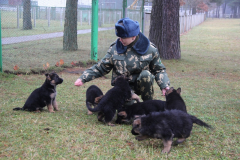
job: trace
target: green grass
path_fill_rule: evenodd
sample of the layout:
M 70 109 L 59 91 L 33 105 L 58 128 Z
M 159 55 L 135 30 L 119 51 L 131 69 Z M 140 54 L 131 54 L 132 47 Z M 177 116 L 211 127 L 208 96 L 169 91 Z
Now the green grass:
M 240 111 L 239 107 L 240 103 L 240 87 L 239 83 L 240 72 L 239 68 L 240 60 L 240 48 L 239 44 L 240 34 L 239 30 L 240 24 L 239 20 L 230 19 L 209 19 L 197 27 L 194 28 L 186 34 L 181 36 L 181 46 L 182 56 L 181 60 L 162 60 L 167 69 L 171 84 L 175 88 L 182 87 L 182 96 L 186 103 L 188 112 L 213 126 L 215 130 L 208 130 L 200 126 L 194 125 L 191 135 L 182 145 L 172 147 L 170 154 L 166 155 L 161 153 L 163 146 L 162 141 L 157 139 L 152 139 L 139 142 L 135 140 L 132 134 L 130 125 L 117 125 L 114 127 L 107 126 L 102 123 L 97 121 L 96 115 L 87 115 L 85 103 L 85 92 L 90 85 L 94 84 L 100 87 L 104 93 L 111 88 L 110 83 L 110 79 L 100 78 L 87 83 L 80 87 L 73 86 L 75 80 L 81 75 L 62 72 L 57 73 L 64 78 L 64 82 L 56 88 L 58 92 L 57 101 L 59 105 L 60 111 L 55 113 L 49 113 L 46 109 L 40 113 L 36 113 L 17 111 L 11 110 L 16 107 L 22 107 L 28 96 L 36 87 L 40 87 L 44 80 L 44 75 L 14 75 L 0 74 L 0 126 L 1 130 L 0 135 L 0 158 L 3 159 L 183 159 L 240 159 Z M 155 99 L 162 99 L 160 91 L 155 82 Z M 81 60 L 88 61 L 88 55 Z

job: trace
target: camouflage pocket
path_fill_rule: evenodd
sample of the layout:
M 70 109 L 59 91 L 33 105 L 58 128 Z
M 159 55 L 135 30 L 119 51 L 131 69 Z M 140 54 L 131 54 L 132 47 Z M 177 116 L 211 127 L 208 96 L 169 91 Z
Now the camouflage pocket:
M 149 70 L 149 66 L 152 60 L 152 55 L 147 55 L 145 56 L 141 56 L 140 59 L 140 66 L 142 70 Z

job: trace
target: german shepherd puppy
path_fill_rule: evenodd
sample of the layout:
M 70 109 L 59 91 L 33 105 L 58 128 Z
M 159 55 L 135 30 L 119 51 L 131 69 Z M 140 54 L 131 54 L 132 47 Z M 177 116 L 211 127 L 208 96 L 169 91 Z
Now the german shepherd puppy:
M 99 102 L 103 95 L 103 93 L 100 88 L 95 85 L 92 85 L 87 89 L 86 94 L 86 104 L 87 108 L 93 108 L 90 106 L 93 106 L 95 108 Z M 93 113 L 92 112 L 88 110 L 88 113 L 89 115 Z
M 185 103 L 180 94 L 181 92 L 181 88 L 178 88 L 176 91 L 172 86 L 168 91 L 167 89 L 165 96 L 166 94 L 166 110 L 170 110 L 175 109 L 183 111 L 187 113 L 187 111 Z
M 165 111 L 166 106 L 166 102 L 165 101 L 157 100 L 147 100 L 147 101 L 135 103 L 131 105 L 126 107 L 127 108 L 123 108 L 118 111 L 116 123 L 122 124 L 124 122 L 130 122 L 135 116 L 136 115 L 146 115 L 151 113 L 152 112 L 156 112 Z
M 34 111 L 38 111 L 42 110 L 46 105 L 49 111 L 50 112 L 54 112 L 54 110 L 58 111 L 59 110 L 58 107 L 56 100 L 56 94 L 57 96 L 56 87 L 57 85 L 62 83 L 63 81 L 63 79 L 58 76 L 55 72 L 51 72 L 53 73 L 47 73 L 45 74 L 46 78 L 45 82 L 43 84 L 40 88 L 35 89 L 30 95 L 26 101 L 23 107 L 21 108 L 18 107 L 13 109 L 14 110 L 23 110 Z
M 176 142 L 177 144 L 181 143 L 186 140 L 185 139 L 189 137 L 194 123 L 204 127 L 211 128 L 208 124 L 195 117 L 180 110 L 166 110 L 168 111 L 160 112 L 154 112 L 146 116 L 147 115 L 140 116 L 135 119 L 132 126 L 132 131 L 131 131 L 133 135 L 139 135 L 135 137 L 139 141 L 149 138 L 154 138 L 161 139 L 163 140 L 164 148 L 161 153 L 169 153 L 170 151 L 173 140 L 173 138 L 178 138 Z
M 131 89 L 127 78 L 123 76 L 120 76 L 115 79 L 115 84 L 113 88 L 112 88 L 108 91 L 106 93 L 102 98 L 98 104 L 96 108 L 92 108 L 88 106 L 87 105 L 89 111 L 94 112 L 99 112 L 98 115 L 98 120 L 101 121 L 102 121 L 103 118 L 105 118 L 105 123 L 106 123 L 111 126 L 115 126 L 111 122 L 113 119 L 116 112 L 116 110 L 120 109 L 124 104 L 126 100 L 131 99 Z

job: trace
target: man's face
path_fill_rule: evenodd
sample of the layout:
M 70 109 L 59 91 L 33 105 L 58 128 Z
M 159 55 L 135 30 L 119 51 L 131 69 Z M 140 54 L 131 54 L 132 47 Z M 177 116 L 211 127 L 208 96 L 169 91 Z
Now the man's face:
M 125 46 L 127 46 L 133 42 L 136 38 L 136 36 L 132 37 L 124 38 L 119 37 L 121 43 Z

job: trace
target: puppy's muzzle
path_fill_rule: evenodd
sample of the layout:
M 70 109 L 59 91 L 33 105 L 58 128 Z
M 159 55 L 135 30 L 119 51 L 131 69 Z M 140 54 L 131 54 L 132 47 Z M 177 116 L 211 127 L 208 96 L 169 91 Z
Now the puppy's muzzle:
M 139 133 L 137 133 L 133 130 L 135 129 L 132 129 L 131 132 L 133 135 L 139 135 Z

